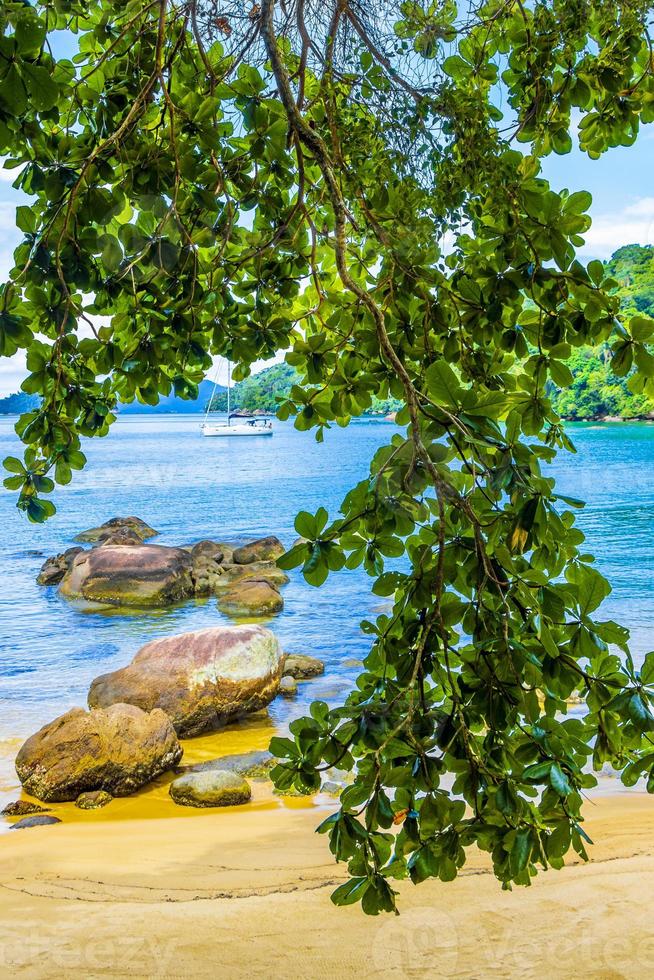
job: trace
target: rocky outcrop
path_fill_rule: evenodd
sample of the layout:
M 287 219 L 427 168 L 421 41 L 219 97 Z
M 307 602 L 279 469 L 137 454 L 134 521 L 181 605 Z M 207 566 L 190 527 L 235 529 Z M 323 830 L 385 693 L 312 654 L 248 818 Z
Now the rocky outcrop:
M 48 558 L 42 566 L 37 577 L 37 583 L 41 585 L 54 585 L 60 583 L 76 556 L 84 549 L 80 547 L 73 547 L 58 555 Z
M 112 802 L 113 796 L 109 793 L 103 790 L 95 790 L 97 791 L 86 792 L 79 795 L 75 802 L 75 806 L 80 809 L 87 810 L 93 810 L 102 808 Z
M 12 825 L 9 829 L 14 830 L 28 829 L 34 827 L 57 824 L 61 822 L 60 818 L 46 814 L 38 814 L 31 816 L 25 817 Z
M 233 555 L 233 561 L 237 564 L 249 564 L 253 562 L 266 561 L 274 561 L 283 554 L 285 553 L 285 548 L 276 536 L 268 536 L 251 542 L 234 550 Z
M 309 679 L 324 673 L 324 663 L 318 659 L 307 655 L 297 654 L 286 654 L 283 670 L 283 675 L 297 679 Z
M 160 709 L 148 713 L 131 704 L 113 704 L 105 710 L 87 712 L 80 708 L 72 709 L 44 727 L 28 739 L 21 748 L 16 759 L 16 771 L 27 792 L 41 800 L 58 802 L 74 800 L 85 791 L 104 790 L 116 796 L 127 795 L 176 765 L 182 756 L 182 751 L 170 720 Z
M 4 816 L 25 816 L 37 813 L 42 813 L 47 812 L 47 809 L 37 804 L 24 800 L 19 800 L 8 803 L 0 813 Z
M 268 616 L 273 615 L 281 611 L 284 605 L 282 597 L 278 590 L 266 581 L 248 580 L 242 582 L 237 582 L 218 598 L 218 608 L 228 615 L 236 617 L 243 616 Z
M 282 669 L 283 655 L 277 640 L 271 632 L 256 624 L 230 627 L 216 627 L 155 640 L 145 645 L 126 668 L 98 677 L 91 686 L 88 703 L 92 707 L 102 707 L 119 702 L 136 705 L 146 711 L 159 707 L 169 715 L 179 735 L 188 736 L 221 727 L 234 719 L 265 707 L 277 693 Z
M 70 598 L 80 598 L 105 604 L 139 606 L 164 606 L 194 595 L 192 575 L 192 560 L 188 552 L 180 548 L 144 544 L 136 545 L 120 545 L 107 544 L 80 553 L 75 556 L 60 585 L 60 594 Z
M 251 797 L 251 788 L 243 777 L 232 771 L 222 770 L 209 770 L 202 772 L 188 773 L 177 778 L 171 783 L 169 792 L 174 802 L 180 805 L 203 808 L 229 806 L 247 803 Z
M 91 528 L 81 532 L 75 537 L 75 541 L 95 543 L 100 542 L 121 529 L 128 529 L 137 535 L 141 542 L 155 536 L 159 533 L 138 517 L 129 516 L 127 517 L 114 517 L 98 527 Z

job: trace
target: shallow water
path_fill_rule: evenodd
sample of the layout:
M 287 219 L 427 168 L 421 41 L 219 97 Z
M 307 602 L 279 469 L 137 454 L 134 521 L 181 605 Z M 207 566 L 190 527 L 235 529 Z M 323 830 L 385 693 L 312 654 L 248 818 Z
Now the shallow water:
M 277 423 L 273 439 L 203 440 L 197 417 L 171 415 L 120 419 L 109 437 L 87 442 L 88 466 L 69 486 L 56 491 L 57 515 L 44 526 L 31 525 L 16 511 L 14 494 L 0 491 L 0 554 L 5 572 L 0 603 L 0 805 L 17 794 L 12 759 L 23 738 L 74 705 L 83 705 L 92 678 L 126 664 L 140 646 L 154 637 L 229 621 L 217 610 L 215 598 L 190 602 L 168 610 L 131 614 L 123 611 L 85 612 L 59 598 L 55 589 L 39 587 L 34 580 L 45 557 L 70 547 L 74 534 L 116 515 L 136 514 L 160 531 L 159 544 L 183 544 L 206 537 L 235 541 L 275 532 L 288 546 L 295 538 L 293 522 L 297 510 L 326 506 L 334 515 L 348 489 L 366 475 L 371 454 L 392 437 L 393 425 L 377 420 L 355 422 L 346 430 L 332 429 L 321 444 L 287 424 Z M 601 569 L 611 578 L 615 589 L 602 611 L 632 628 L 633 649 L 638 660 L 650 649 L 654 614 L 651 586 L 654 563 L 654 426 L 643 423 L 569 427 L 578 449 L 577 456 L 562 454 L 553 469 L 561 492 L 589 501 L 578 519 Z M 359 621 L 378 612 L 383 601 L 370 594 L 368 577 L 359 571 L 334 574 L 320 590 L 309 587 L 296 572 L 284 590 L 285 610 L 270 623 L 287 651 L 308 652 L 326 661 L 325 676 L 299 685 L 299 695 L 291 701 L 279 698 L 269 708 L 269 722 L 241 724 L 211 736 L 203 749 L 209 756 L 265 746 L 273 729 L 284 727 L 291 716 L 302 712 L 317 697 L 335 703 L 350 689 L 356 670 L 354 662 L 365 656 L 369 641 L 358 630 Z M 19 451 L 11 417 L 0 418 L 0 458 Z M 200 744 L 187 747 L 194 757 Z

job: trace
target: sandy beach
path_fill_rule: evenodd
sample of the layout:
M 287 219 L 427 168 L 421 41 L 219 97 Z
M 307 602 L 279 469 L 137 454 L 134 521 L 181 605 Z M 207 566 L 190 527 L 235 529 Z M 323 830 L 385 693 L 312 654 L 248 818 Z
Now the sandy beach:
M 333 862 L 324 838 L 312 832 L 322 816 L 319 808 L 259 808 L 150 820 L 110 820 L 99 811 L 91 822 L 69 823 L 7 834 L 0 839 L 0 975 L 35 978 L 90 977 L 342 977 L 524 977 L 629 978 L 651 976 L 654 966 L 651 897 L 654 893 L 654 800 L 640 794 L 616 794 L 589 802 L 586 827 L 596 842 L 590 863 L 539 876 L 531 888 L 504 893 L 490 873 L 486 856 L 474 853 L 460 878 L 452 883 L 401 884 L 400 917 L 367 918 L 355 907 L 336 909 L 329 900 L 330 891 L 343 878 L 343 870 Z

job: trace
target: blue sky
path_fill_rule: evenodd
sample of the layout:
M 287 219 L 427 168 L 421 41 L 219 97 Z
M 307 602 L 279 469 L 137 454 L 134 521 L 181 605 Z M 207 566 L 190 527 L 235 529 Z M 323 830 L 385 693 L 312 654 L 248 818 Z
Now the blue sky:
M 550 156 L 544 163 L 544 175 L 555 189 L 567 188 L 571 190 L 588 189 L 594 197 L 591 212 L 594 223 L 585 236 L 585 246 L 579 250 L 580 258 L 587 261 L 593 258 L 607 259 L 620 246 L 633 243 L 654 244 L 654 124 L 643 129 L 634 147 L 613 149 L 599 160 L 592 161 L 577 149 L 562 157 Z M 15 206 L 29 200 L 11 186 L 16 174 L 0 168 L 0 276 L 3 280 L 12 265 L 12 253 L 21 237 L 15 227 Z M 0 358 L 0 396 L 17 390 L 24 375 L 24 356 L 19 353 L 13 358 Z

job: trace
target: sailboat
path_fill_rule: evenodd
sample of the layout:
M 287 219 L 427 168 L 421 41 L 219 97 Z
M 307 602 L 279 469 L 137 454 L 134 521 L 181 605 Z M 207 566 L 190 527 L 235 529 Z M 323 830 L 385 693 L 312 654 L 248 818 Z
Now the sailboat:
M 227 395 L 227 422 L 208 422 L 208 417 L 216 391 L 218 380 L 217 371 L 213 391 L 208 403 L 204 420 L 201 426 L 202 435 L 206 437 L 251 436 L 273 436 L 272 422 L 264 419 L 246 419 L 240 418 L 233 422 L 231 418 L 231 364 L 228 360 Z

